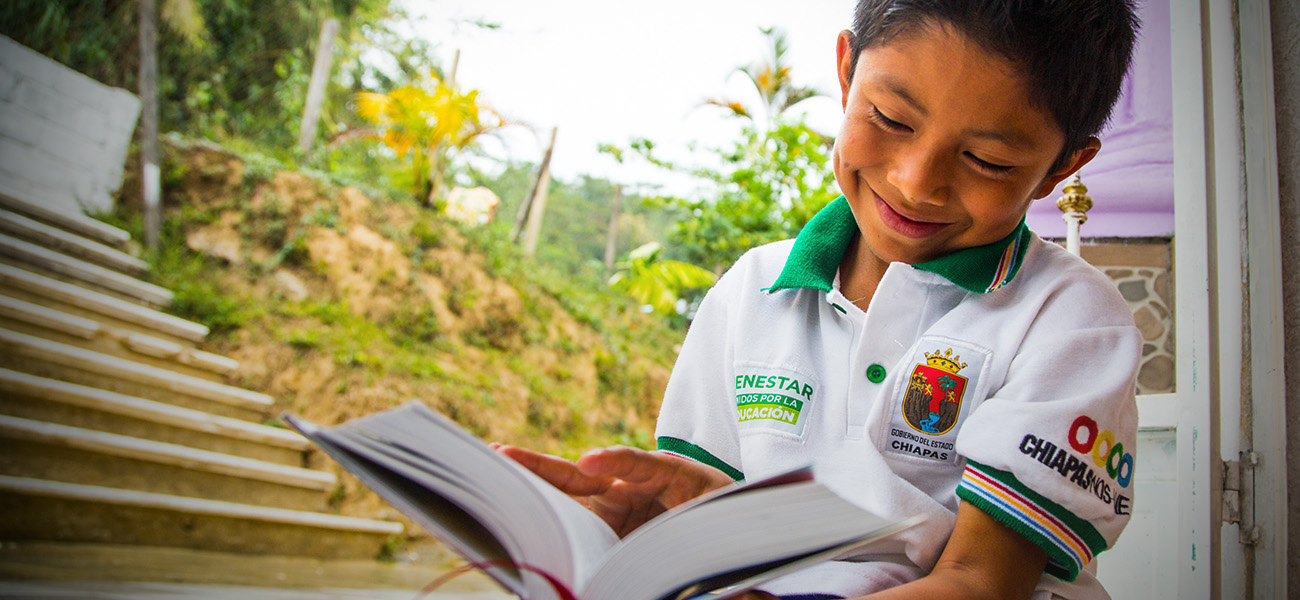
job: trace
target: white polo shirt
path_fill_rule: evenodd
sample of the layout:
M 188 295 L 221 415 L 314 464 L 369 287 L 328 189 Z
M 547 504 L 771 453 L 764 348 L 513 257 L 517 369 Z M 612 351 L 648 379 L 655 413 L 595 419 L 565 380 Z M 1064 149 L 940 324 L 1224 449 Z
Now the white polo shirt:
M 952 530 L 959 501 L 972 503 L 1043 548 L 1050 559 L 1038 593 L 1075 599 L 1108 597 L 1096 580 L 1094 556 L 1114 543 L 1131 514 L 1136 430 L 1135 379 L 1143 342 L 1127 306 L 1106 276 L 1057 246 L 1043 242 L 1022 225 L 1000 242 L 957 252 L 926 264 L 890 264 L 865 314 L 838 291 L 838 263 L 858 229 L 843 196 L 814 217 L 795 240 L 769 244 L 746 253 L 706 296 L 685 340 L 665 394 L 656 433 L 659 449 L 718 467 L 736 479 L 753 478 L 812 463 L 818 479 L 847 498 L 880 515 L 900 518 L 922 512 L 929 521 L 875 546 L 855 562 L 833 562 L 790 576 L 765 589 L 774 593 L 825 593 L 851 597 L 908 582 L 932 570 Z

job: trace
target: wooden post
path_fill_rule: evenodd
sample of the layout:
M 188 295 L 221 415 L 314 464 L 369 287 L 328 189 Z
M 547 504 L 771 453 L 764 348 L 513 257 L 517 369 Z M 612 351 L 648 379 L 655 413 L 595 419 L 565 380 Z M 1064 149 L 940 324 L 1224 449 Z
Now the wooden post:
M 537 181 L 521 203 L 517 211 L 515 222 L 512 228 L 511 237 L 512 243 L 519 243 L 530 215 L 533 203 L 537 193 Z M 542 172 L 548 170 L 556 132 L 556 128 L 553 128 L 550 143 L 544 155 L 538 175 L 540 181 Z
M 1088 188 L 1082 183 L 1080 175 L 1076 173 L 1062 190 L 1066 193 L 1057 202 L 1058 208 L 1064 213 L 1063 219 L 1067 224 L 1067 237 L 1066 250 L 1077 256 L 1080 255 L 1080 227 L 1087 219 L 1086 213 L 1093 205 L 1091 198 L 1086 193 Z
M 144 222 L 145 246 L 153 250 L 159 246 L 161 225 L 161 186 L 158 150 L 157 49 L 157 13 L 155 0 L 139 0 L 139 40 L 140 44 L 139 91 L 141 102 L 140 131 L 140 154 L 142 169 Z
M 429 196 L 425 199 L 426 206 L 432 208 L 438 206 L 438 201 L 443 197 L 443 172 L 444 164 L 447 159 L 445 146 L 440 145 L 431 145 L 428 149 L 428 160 L 429 164 L 427 175 L 430 186 Z M 454 54 L 451 66 L 443 85 L 455 94 L 456 88 L 456 76 L 460 55 L 459 48 Z
M 303 156 L 308 154 L 315 139 L 331 67 L 334 44 L 340 25 L 338 19 L 330 18 L 323 23 L 316 52 L 300 128 L 298 146 Z
M 460 55 L 460 51 L 458 48 L 454 53 L 451 66 L 447 78 L 446 84 L 448 88 L 454 89 L 456 85 L 456 80 Z
M 606 268 L 612 271 L 614 264 L 618 233 L 618 224 L 621 211 L 623 195 L 623 186 L 618 184 L 614 198 L 609 225 L 604 260 Z
M 537 181 L 529 204 L 527 224 L 523 247 L 524 253 L 529 256 L 534 255 L 539 241 L 546 205 L 550 178 L 549 169 L 558 128 L 553 127 L 549 144 L 541 165 Z

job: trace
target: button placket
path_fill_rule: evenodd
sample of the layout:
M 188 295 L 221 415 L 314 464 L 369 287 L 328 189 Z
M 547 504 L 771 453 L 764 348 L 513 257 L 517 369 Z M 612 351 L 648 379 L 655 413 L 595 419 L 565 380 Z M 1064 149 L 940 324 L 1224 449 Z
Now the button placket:
M 907 375 L 896 371 L 908 367 L 899 364 L 919 335 L 926 307 L 931 299 L 932 286 L 916 279 L 909 266 L 898 264 L 890 267 L 881 282 L 860 326 L 860 339 L 855 348 L 851 373 L 855 375 L 850 385 L 854 396 L 864 400 L 850 404 L 849 418 L 851 423 L 857 423 L 864 429 L 867 422 L 890 410 L 892 382 Z

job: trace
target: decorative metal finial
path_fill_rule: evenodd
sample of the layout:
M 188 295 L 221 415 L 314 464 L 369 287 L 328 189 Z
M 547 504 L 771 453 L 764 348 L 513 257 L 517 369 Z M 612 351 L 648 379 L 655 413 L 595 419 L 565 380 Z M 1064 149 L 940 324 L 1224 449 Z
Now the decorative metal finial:
M 1087 188 L 1082 182 L 1080 174 L 1076 172 L 1063 189 L 1064 194 L 1057 202 L 1057 206 L 1063 213 L 1063 219 L 1067 224 L 1067 234 L 1066 247 L 1069 252 L 1078 256 L 1081 250 L 1080 227 L 1087 219 L 1086 212 L 1092 208 L 1093 204 L 1092 200 L 1087 194 Z
M 1076 172 L 1070 179 L 1063 189 L 1064 195 L 1057 201 L 1057 205 L 1060 210 L 1068 215 L 1072 213 L 1077 213 L 1080 224 L 1086 222 L 1087 218 L 1086 212 L 1094 206 L 1092 200 L 1087 194 L 1088 187 L 1082 183 L 1080 174 Z

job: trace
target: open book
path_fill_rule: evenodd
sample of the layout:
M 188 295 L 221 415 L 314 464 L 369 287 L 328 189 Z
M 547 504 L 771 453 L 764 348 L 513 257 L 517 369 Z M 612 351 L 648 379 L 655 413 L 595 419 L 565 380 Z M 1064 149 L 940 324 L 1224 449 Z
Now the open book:
M 667 511 L 621 539 L 599 518 L 570 497 L 487 446 L 454 423 L 416 402 L 334 427 L 319 427 L 289 415 L 286 420 L 399 510 L 515 594 L 528 600 L 562 598 L 557 585 L 580 600 L 647 600 L 725 597 L 812 563 L 835 558 L 919 522 L 920 518 L 891 523 L 849 503 L 813 480 L 811 469 L 805 468 L 762 481 L 725 487 Z

